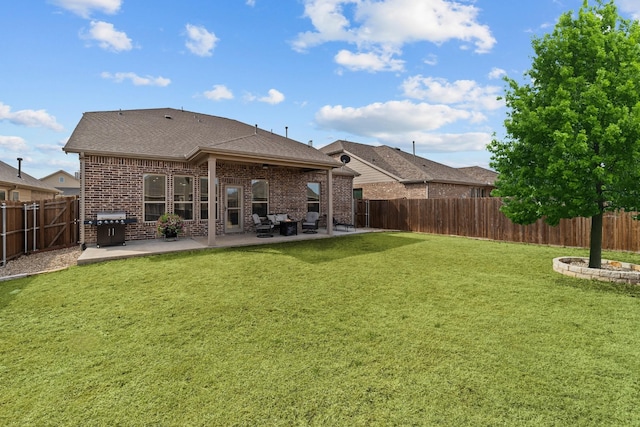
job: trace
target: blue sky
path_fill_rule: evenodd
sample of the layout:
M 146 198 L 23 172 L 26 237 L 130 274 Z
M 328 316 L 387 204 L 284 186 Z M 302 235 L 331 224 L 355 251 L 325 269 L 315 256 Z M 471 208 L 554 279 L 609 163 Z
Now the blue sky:
M 583 0 L 246 0 L 193 1 L 73 0 L 3 1 L 0 7 L 0 160 L 17 167 L 17 157 L 23 157 L 23 171 L 39 179 L 60 169 L 73 173 L 79 168 L 77 154 L 64 154 L 62 148 L 84 112 L 169 107 L 236 119 L 320 147 L 339 139 L 375 145 L 384 144 L 412 152 L 414 140 L 416 154 L 456 167 L 477 165 L 487 167 L 490 157 L 485 148 L 493 133 L 502 134 L 506 109 L 496 98 L 504 92 L 503 75 L 519 79 L 531 64 L 531 38 L 550 32 L 561 13 L 581 7 Z M 640 18 L 640 0 L 617 0 L 618 9 L 625 18 Z

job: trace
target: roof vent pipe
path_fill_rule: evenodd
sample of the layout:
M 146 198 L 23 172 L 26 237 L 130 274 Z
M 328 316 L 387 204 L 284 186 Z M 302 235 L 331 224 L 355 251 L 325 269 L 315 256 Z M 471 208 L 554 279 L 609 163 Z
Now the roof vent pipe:
M 288 126 L 285 126 L 285 137 L 288 138 Z
M 415 155 L 415 141 L 412 142 L 413 146 L 413 155 L 415 158 L 416 153 Z
M 258 124 L 255 124 L 255 134 L 257 135 L 258 128 Z
M 21 163 L 23 159 L 19 157 L 18 159 L 17 157 L 18 163 L 18 172 L 17 177 L 21 178 Z

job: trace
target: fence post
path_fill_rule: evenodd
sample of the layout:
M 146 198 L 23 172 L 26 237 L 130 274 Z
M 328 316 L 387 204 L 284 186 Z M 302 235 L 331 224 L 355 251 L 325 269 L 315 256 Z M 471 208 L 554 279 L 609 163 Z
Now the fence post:
M 38 239 L 37 241 L 38 233 L 38 204 L 35 202 L 33 202 L 33 249 L 34 251 L 38 250 Z M 44 225 L 40 225 L 41 240 L 44 240 Z M 45 202 L 40 202 L 43 204 Z M 41 221 L 42 224 L 45 223 Z M 42 247 L 44 248 L 44 244 Z
M 368 198 L 365 202 L 365 225 L 368 229 L 370 226 L 370 201 Z
M 24 231 L 24 253 L 28 252 L 28 204 L 23 204 L 23 219 L 24 223 L 23 227 Z

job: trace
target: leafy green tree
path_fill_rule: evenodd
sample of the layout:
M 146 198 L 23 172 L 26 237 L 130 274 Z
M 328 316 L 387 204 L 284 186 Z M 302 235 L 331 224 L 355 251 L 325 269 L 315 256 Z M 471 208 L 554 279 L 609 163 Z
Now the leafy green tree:
M 502 142 L 495 137 L 488 148 L 492 155 L 491 165 L 499 174 L 494 195 L 504 198 L 503 212 L 515 223 L 530 224 L 541 218 L 551 225 L 557 225 L 562 218 L 591 217 L 590 254 L 589 267 L 601 268 L 602 236 L 602 221 L 604 212 L 614 210 L 640 211 L 640 27 L 637 21 L 626 20 L 621 17 L 613 1 L 597 0 L 597 6 L 591 6 L 585 0 L 576 17 L 570 12 L 563 14 L 552 33 L 532 40 L 534 52 L 532 67 L 525 75 L 527 83 L 521 84 L 510 78 L 506 78 L 507 85 L 505 97 L 508 113 L 505 123 L 506 135 Z

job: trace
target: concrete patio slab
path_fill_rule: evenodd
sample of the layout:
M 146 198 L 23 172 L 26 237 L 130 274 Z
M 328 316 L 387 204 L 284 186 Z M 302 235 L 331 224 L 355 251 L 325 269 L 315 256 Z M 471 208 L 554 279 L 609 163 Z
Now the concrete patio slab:
M 268 244 L 327 238 L 335 238 L 341 236 L 381 231 L 367 228 L 348 231 L 334 231 L 332 236 L 327 234 L 326 230 L 320 229 L 314 234 L 301 233 L 291 236 L 282 236 L 275 232 L 272 237 L 264 237 L 258 238 L 255 233 L 240 233 L 216 237 L 216 245 L 212 247 L 207 246 L 207 237 L 181 237 L 173 241 L 166 241 L 161 238 L 150 240 L 141 240 L 127 241 L 125 245 L 96 247 L 95 245 L 87 247 L 76 261 L 78 265 L 88 264 L 110 260 L 157 254 L 208 249 L 215 248 L 236 247 Z

